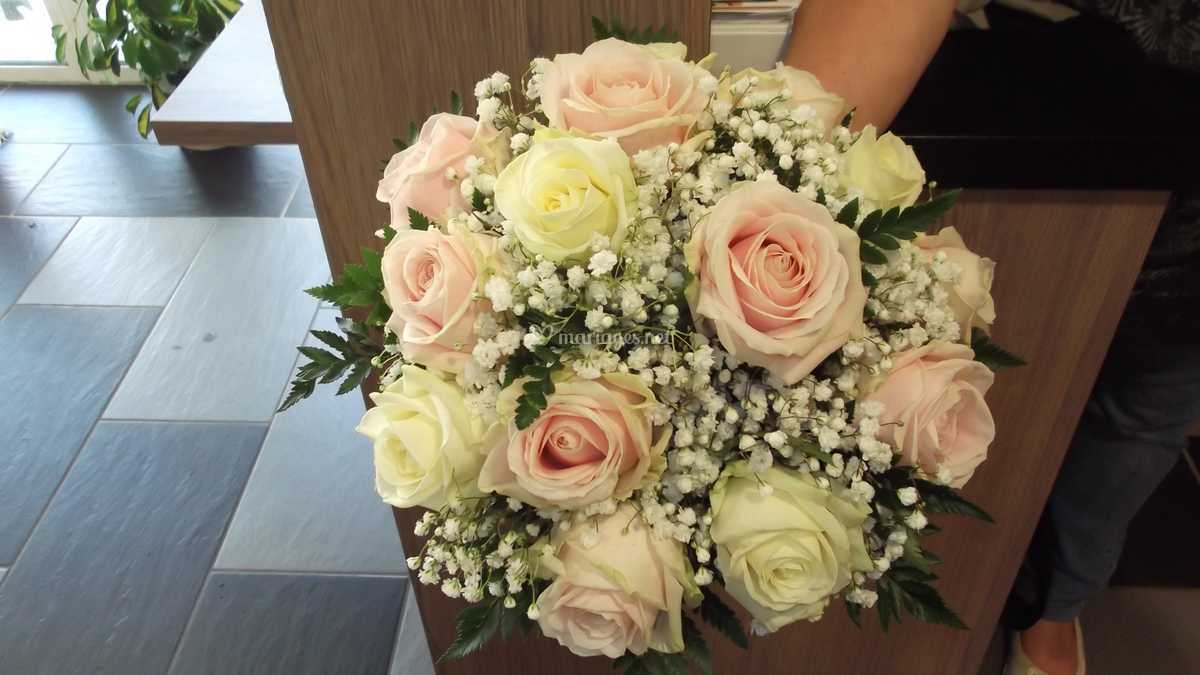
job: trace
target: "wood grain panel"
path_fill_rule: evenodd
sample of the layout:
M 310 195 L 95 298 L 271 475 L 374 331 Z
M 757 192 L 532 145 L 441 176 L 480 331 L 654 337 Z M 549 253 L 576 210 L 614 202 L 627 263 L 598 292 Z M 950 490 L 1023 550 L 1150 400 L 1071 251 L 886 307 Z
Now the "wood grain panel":
M 997 617 L 1163 207 L 1166 194 L 1014 191 L 969 193 L 951 219 L 974 248 L 1000 261 L 995 298 L 1002 314 L 995 337 L 1030 360 L 1031 366 L 1004 374 L 990 396 L 1000 430 L 992 457 L 966 491 L 997 516 L 998 526 L 949 519 L 931 547 L 946 558 L 944 592 L 975 631 L 958 632 L 908 621 L 884 637 L 872 623 L 859 633 L 836 603 L 822 623 L 793 626 L 741 652 L 714 638 L 716 672 L 781 673 L 803 668 L 804 673 L 975 673 Z M 678 27 L 696 55 L 706 50 L 709 4 L 701 0 L 644 2 L 629 0 L 514 0 L 492 3 L 400 3 L 368 11 L 365 0 L 351 0 L 331 8 L 318 0 L 267 0 L 267 14 L 333 269 L 354 258 L 386 214 L 372 196 L 377 164 L 390 153 L 389 139 L 453 87 L 465 92 L 483 74 L 499 68 L 518 74 L 530 55 L 583 47 L 590 15 L 619 16 L 627 23 L 666 22 Z M 607 659 L 580 660 L 545 639 L 493 645 L 472 659 L 438 665 L 441 674 L 611 673 Z M 440 654 L 453 639 L 453 619 L 460 605 L 419 584 L 415 590 L 433 654 Z M 417 511 L 394 512 L 407 551 L 420 547 L 411 532 Z M 453 57 L 442 45 L 455 45 Z

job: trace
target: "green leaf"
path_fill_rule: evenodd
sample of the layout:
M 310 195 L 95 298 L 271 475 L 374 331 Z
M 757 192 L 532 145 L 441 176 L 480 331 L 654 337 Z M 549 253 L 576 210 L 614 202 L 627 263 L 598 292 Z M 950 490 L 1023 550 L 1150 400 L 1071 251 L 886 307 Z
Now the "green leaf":
M 412 207 L 408 207 L 408 213 L 410 220 L 410 228 L 416 230 L 428 230 L 431 224 L 429 218 Z
M 683 616 L 682 621 L 684 644 L 683 656 L 705 675 L 713 675 L 711 653 L 700 631 L 689 617 Z
M 994 371 L 999 369 L 1027 365 L 1024 360 L 991 342 L 989 336 L 979 328 L 973 328 L 971 338 L 971 347 L 975 354 L 975 359 Z
M 914 481 L 921 496 L 925 511 L 932 513 L 940 513 L 960 515 L 971 517 L 988 522 L 994 522 L 993 518 L 984 510 L 966 499 L 957 491 L 950 487 L 923 480 L 918 479 Z
M 154 107 L 158 110 L 165 103 L 167 96 L 166 94 L 157 83 L 152 83 L 150 86 L 150 90 Z
M 860 245 L 860 257 L 864 263 L 881 265 L 886 264 L 888 260 L 885 254 L 878 248 L 864 239 Z
M 499 602 L 494 602 L 488 605 L 475 605 L 460 611 L 457 622 L 456 637 L 445 653 L 439 657 L 438 663 L 453 659 L 462 658 L 479 650 L 493 637 L 499 627 L 501 614 L 498 610 L 501 606 Z
M 810 457 L 814 457 L 825 463 L 830 463 L 834 460 L 832 454 L 823 450 L 819 443 L 808 438 L 798 437 L 789 439 L 792 449 Z
M 597 41 L 612 37 L 607 24 L 594 15 L 592 15 L 591 20 L 593 30 L 594 40 Z
M 215 0 L 218 6 L 230 17 L 231 17 L 241 8 L 242 4 L 241 0 Z
M 300 353 L 312 361 L 324 365 L 333 365 L 343 360 L 333 353 L 317 347 L 307 346 L 301 346 L 297 348 Z
M 928 554 L 922 549 L 917 532 L 910 530 L 904 545 L 904 555 L 902 560 L 917 570 L 928 575 L 933 575 L 932 568 L 936 565 L 940 563 L 940 559 L 931 554 Z
M 409 136 L 408 141 L 409 145 L 413 144 L 417 139 L 419 135 L 419 127 L 415 121 L 410 121 L 409 130 Z
M 142 98 L 142 94 L 135 94 L 125 103 L 125 107 L 126 111 L 130 113 L 134 113 Z
M 595 16 L 592 16 L 592 24 L 593 34 L 596 41 L 602 40 L 611 37 L 637 44 L 646 44 L 664 42 L 676 42 L 680 40 L 678 34 L 664 25 L 657 27 L 651 26 L 629 29 L 622 25 L 619 17 L 614 17 L 607 23 Z
M 147 138 L 150 130 L 150 105 L 146 105 L 141 109 L 136 122 L 138 132 L 143 138 Z
M 463 107 L 462 99 L 458 92 L 452 90 L 450 96 L 450 112 L 456 115 L 461 114 Z
M 730 641 L 743 649 L 747 649 L 749 645 L 748 639 L 740 621 L 734 611 L 727 606 L 716 593 L 706 587 L 702 589 L 703 597 L 699 610 L 703 620 L 726 636 Z
M 472 194 L 472 209 L 475 211 L 482 211 L 486 210 L 486 199 L 484 194 L 479 189 L 475 189 Z
M 836 219 L 836 221 L 851 228 L 855 228 L 859 209 L 859 200 L 856 198 L 846 204 L 840 211 Z
M 845 601 L 844 604 L 846 608 L 848 616 L 853 623 L 859 628 L 861 629 L 862 625 L 861 622 L 861 616 L 862 606 L 856 603 Z
M 277 410 L 277 412 L 283 412 L 297 403 L 301 400 L 311 395 L 315 391 L 316 382 L 312 380 L 302 380 L 298 379 L 291 382 L 291 387 L 286 397 Z
M 408 148 L 409 144 L 405 140 L 398 137 L 394 137 L 392 141 L 394 148 L 398 151 L 402 151 Z
M 371 364 L 370 359 L 359 359 L 351 368 L 349 373 L 337 390 L 337 395 L 343 395 L 358 388 L 362 383 L 370 372 Z
M 876 589 L 878 596 L 876 606 L 882 631 L 886 633 L 893 621 L 899 624 L 900 618 L 898 605 L 893 590 L 893 585 L 884 578 L 880 579 Z
M 964 630 L 969 628 L 954 611 L 950 609 L 935 588 L 925 582 L 913 580 L 896 580 L 885 585 L 894 590 L 896 602 L 907 612 L 920 620 Z

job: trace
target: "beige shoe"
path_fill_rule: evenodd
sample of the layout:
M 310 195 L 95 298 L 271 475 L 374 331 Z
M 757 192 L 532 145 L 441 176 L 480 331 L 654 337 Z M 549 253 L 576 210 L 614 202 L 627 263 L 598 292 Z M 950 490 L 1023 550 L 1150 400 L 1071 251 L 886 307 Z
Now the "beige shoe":
M 1048 675 L 1031 662 L 1022 649 L 1019 634 L 1014 632 L 1010 635 L 1011 645 L 1008 658 L 1003 675 Z M 1074 623 L 1076 638 L 1077 666 L 1076 675 L 1086 675 L 1086 665 L 1083 639 L 1081 626 L 1077 618 Z

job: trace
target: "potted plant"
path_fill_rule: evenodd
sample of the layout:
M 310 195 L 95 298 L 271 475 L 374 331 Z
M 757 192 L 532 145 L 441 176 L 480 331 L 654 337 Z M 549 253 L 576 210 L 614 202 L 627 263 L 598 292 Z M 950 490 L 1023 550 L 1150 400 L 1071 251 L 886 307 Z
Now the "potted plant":
M 65 63 L 68 48 L 72 49 L 84 78 L 90 78 L 90 73 L 107 71 L 119 76 L 123 67 L 135 68 L 148 89 L 151 102 L 143 103 L 143 94 L 133 95 L 124 106 L 135 117 L 139 133 L 144 137 L 149 136 L 151 109 L 158 109 L 242 5 L 241 0 L 109 0 L 102 8 L 97 0 L 75 0 L 78 14 L 86 11 L 86 22 L 75 22 L 85 28 L 77 29 L 60 24 L 52 27 L 58 62 Z

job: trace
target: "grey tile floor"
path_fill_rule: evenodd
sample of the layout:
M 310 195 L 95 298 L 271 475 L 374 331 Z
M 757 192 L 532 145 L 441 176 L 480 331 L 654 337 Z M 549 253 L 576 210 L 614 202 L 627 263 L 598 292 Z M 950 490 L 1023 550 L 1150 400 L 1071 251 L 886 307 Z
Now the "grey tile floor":
M 277 146 L 194 153 L 141 140 L 121 106 L 129 91 L 120 88 L 0 87 L 0 122 L 14 137 L 0 148 L 0 396 L 0 675 L 82 673 L 161 674 L 429 674 L 432 667 L 390 512 L 373 494 L 370 445 L 352 431 L 363 410 L 361 398 L 321 392 L 284 414 L 274 414 L 296 362 L 295 350 L 313 324 L 332 329 L 334 314 L 301 291 L 329 278 L 324 253 L 296 147 Z
M 120 88 L 0 87 L 0 122 L 14 137 L 0 148 L 0 408 L 0 675 L 53 673 L 190 674 L 197 673 L 427 675 L 434 672 L 390 514 L 372 493 L 370 447 L 352 431 L 363 409 L 360 398 L 323 391 L 281 416 L 272 414 L 297 363 L 292 349 L 313 325 L 332 329 L 334 314 L 300 292 L 328 277 L 310 195 L 295 147 L 277 146 L 193 153 L 139 139 L 121 105 L 131 91 Z M 1200 672 L 1200 591 L 1146 586 L 1113 587 L 1090 605 L 1084 617 L 1091 671 L 1100 675 Z M 1196 501 L 1195 467 L 1184 463 L 1150 515 Z M 1153 554 L 1122 562 L 1123 582 L 1179 578 L 1174 566 L 1155 573 Z M 998 672 L 1003 641 L 998 640 L 985 672 Z M 1169 519 L 1155 516 L 1140 529 L 1162 528 Z

